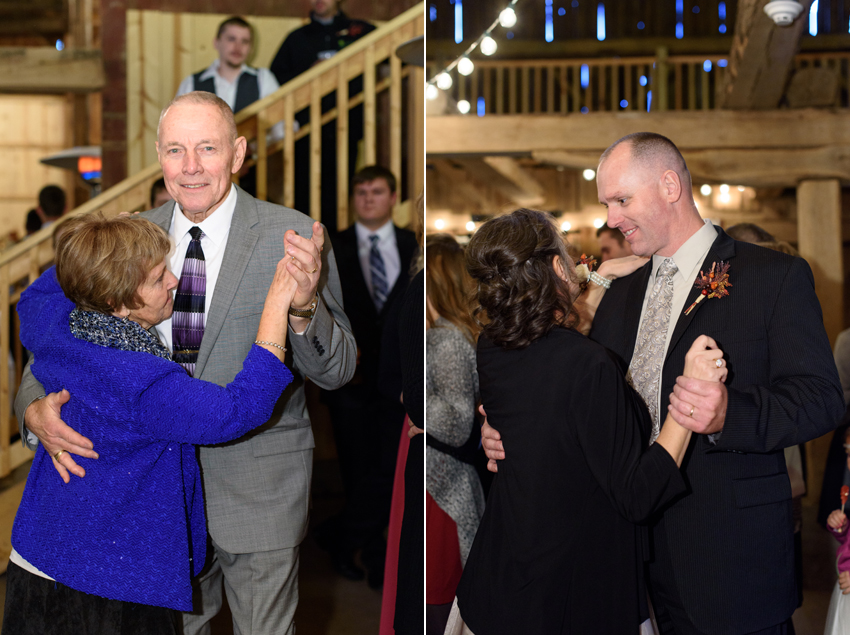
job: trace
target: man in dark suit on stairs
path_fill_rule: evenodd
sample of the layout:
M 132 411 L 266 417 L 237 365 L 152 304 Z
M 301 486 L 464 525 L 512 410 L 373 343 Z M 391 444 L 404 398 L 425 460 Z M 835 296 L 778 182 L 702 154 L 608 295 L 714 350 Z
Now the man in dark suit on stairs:
M 794 632 L 791 616 L 796 607 L 791 490 L 782 449 L 822 436 L 837 426 L 845 405 L 809 266 L 805 260 L 736 241 L 700 217 L 693 199 L 690 173 L 677 147 L 668 139 L 655 133 L 635 133 L 616 142 L 602 155 L 597 173 L 599 200 L 608 210 L 608 226 L 620 229 L 636 255 L 653 257 L 645 266 L 629 276 L 613 281 L 598 308 L 590 337 L 613 351 L 621 360 L 628 379 L 645 400 L 656 425 L 670 411 L 675 420 L 696 432 L 682 466 L 690 491 L 663 510 L 651 525 L 649 569 L 650 592 L 661 635 L 784 635 Z M 690 344 L 702 333 L 714 338 L 728 361 L 729 374 L 725 385 L 680 377 Z M 725 270 L 728 275 L 728 294 L 711 297 L 696 283 L 712 272 L 707 293 Z M 491 460 L 505 457 L 496 432 L 484 426 L 485 448 Z M 665 320 L 653 304 L 667 292 Z
M 397 398 L 391 399 L 381 395 L 377 379 L 383 326 L 394 303 L 401 299 L 408 285 L 410 265 L 418 247 L 413 232 L 395 226 L 392 222 L 392 211 L 397 199 L 395 176 L 381 166 L 370 166 L 359 171 L 352 180 L 352 199 L 356 223 L 331 239 L 340 271 L 345 311 L 350 318 L 358 349 L 358 363 L 355 376 L 349 384 L 325 395 L 331 414 L 347 505 L 342 513 L 318 527 L 315 535 L 320 545 L 330 552 L 336 571 L 348 579 L 361 580 L 365 574 L 354 562 L 354 553 L 362 548 L 361 561 L 367 569 L 369 585 L 378 589 L 382 584 L 386 546 L 383 535 L 389 516 L 393 475 L 405 409 Z

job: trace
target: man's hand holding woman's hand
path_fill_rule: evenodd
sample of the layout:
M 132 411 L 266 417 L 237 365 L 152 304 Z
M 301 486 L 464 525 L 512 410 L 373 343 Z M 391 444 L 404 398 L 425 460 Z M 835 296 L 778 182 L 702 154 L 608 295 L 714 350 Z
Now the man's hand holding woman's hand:
M 678 424 L 698 434 L 712 434 L 722 430 L 728 403 L 728 394 L 724 383 L 728 374 L 727 366 L 722 353 L 713 338 L 703 335 L 695 340 L 686 357 L 684 375 L 677 378 L 667 411 Z

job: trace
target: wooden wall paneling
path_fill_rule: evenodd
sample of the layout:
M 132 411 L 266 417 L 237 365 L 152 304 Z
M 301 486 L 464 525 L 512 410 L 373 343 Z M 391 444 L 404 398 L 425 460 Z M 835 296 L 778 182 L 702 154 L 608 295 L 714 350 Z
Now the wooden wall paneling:
M 126 57 L 127 79 L 127 168 L 130 175 L 139 171 L 144 165 L 143 137 L 144 117 L 142 101 L 142 38 L 141 34 L 142 22 L 141 12 L 134 10 L 128 10 L 126 20 Z

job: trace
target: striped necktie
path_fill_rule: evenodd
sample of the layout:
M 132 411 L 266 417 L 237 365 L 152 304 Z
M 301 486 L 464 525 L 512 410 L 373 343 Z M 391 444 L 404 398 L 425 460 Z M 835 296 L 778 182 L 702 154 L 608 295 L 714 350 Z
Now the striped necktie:
M 191 240 L 188 247 L 176 293 L 172 321 L 173 360 L 185 368 L 189 375 L 193 376 L 204 329 L 205 317 L 205 298 L 206 280 L 205 259 L 200 240 L 204 234 L 200 228 L 196 226 L 190 229 Z
M 370 266 L 373 300 L 379 314 L 383 307 L 388 295 L 388 286 L 385 266 L 384 261 L 378 247 L 379 235 L 371 235 L 369 238 L 371 242 L 370 253 Z

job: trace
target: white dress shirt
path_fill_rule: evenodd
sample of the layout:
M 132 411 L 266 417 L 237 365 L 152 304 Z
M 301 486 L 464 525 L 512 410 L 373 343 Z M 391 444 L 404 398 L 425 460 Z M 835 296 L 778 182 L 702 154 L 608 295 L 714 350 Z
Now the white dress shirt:
M 688 239 L 672 257 L 678 269 L 677 273 L 673 276 L 673 294 L 670 320 L 667 331 L 664 352 L 665 358 L 678 320 L 685 310 L 685 304 L 688 295 L 693 287 L 701 266 L 718 235 L 711 221 L 706 220 L 703 226 Z M 646 290 L 641 313 L 641 324 L 645 314 L 647 305 L 659 267 L 666 258 L 658 255 L 652 255 L 652 270 L 650 280 Z M 657 409 L 662 424 L 667 414 L 660 411 L 661 395 L 659 390 Z M 638 339 L 635 347 L 639 345 Z
M 390 219 L 383 226 L 374 231 L 367 228 L 359 222 L 355 222 L 355 230 L 357 238 L 358 254 L 362 272 L 369 292 L 374 296 L 372 286 L 370 261 L 371 241 L 370 236 L 378 235 L 378 249 L 383 259 L 387 282 L 387 294 L 389 295 L 395 284 L 400 273 L 401 267 L 400 257 L 397 244 L 394 226 Z
M 204 253 L 206 274 L 205 308 L 204 317 L 208 314 L 221 267 L 237 199 L 237 192 L 235 186 L 231 185 L 230 193 L 218 209 L 197 225 L 202 231 L 201 246 Z M 169 260 L 169 268 L 179 281 L 188 247 L 191 241 L 190 229 L 195 226 L 183 213 L 179 205 L 175 203 L 171 226 L 169 230 L 169 236 L 174 248 Z M 170 317 L 154 327 L 160 339 L 171 352 L 172 349 L 172 319 Z

